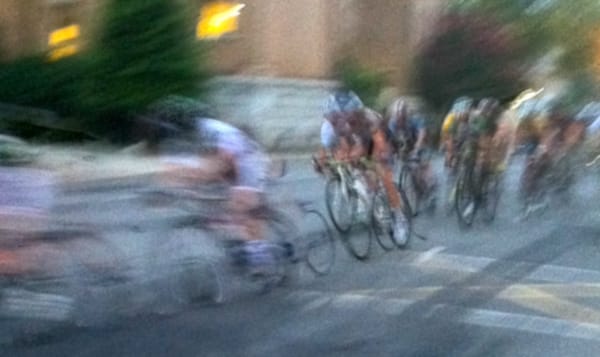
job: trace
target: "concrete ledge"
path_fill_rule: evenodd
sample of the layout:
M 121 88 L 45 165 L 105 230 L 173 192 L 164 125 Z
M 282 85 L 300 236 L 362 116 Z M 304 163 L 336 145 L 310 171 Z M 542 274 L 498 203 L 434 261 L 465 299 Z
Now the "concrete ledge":
M 339 84 L 339 82 L 332 80 L 320 80 L 308 79 L 286 78 L 274 77 L 252 76 L 242 76 L 235 75 L 231 76 L 219 76 L 212 79 L 208 85 L 213 86 L 222 84 L 235 85 L 242 84 L 246 85 L 250 84 L 274 87 L 282 86 L 284 87 L 307 88 L 312 88 L 319 89 L 324 88 L 330 90 L 335 89 Z

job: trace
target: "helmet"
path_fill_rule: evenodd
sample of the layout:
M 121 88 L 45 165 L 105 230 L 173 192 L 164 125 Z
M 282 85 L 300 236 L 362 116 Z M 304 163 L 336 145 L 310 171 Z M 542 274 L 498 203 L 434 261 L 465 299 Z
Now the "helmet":
M 214 127 L 222 124 L 215 120 L 207 118 L 201 118 L 197 120 L 195 133 L 196 139 L 196 147 L 199 152 L 205 154 L 210 154 L 215 152 L 218 150 L 219 140 L 220 131 Z
M 469 97 L 463 96 L 455 100 L 455 101 L 452 107 L 452 111 L 455 112 L 465 112 L 469 110 L 472 107 L 473 103 L 473 99 Z
M 215 117 L 212 108 L 207 104 L 197 100 L 190 98 L 179 96 L 170 95 L 150 105 L 147 115 L 157 122 L 164 124 L 174 130 L 177 130 L 183 133 L 193 131 L 195 124 L 195 118 L 202 117 Z
M 355 111 L 363 109 L 364 105 L 358 96 L 352 91 L 340 90 L 330 95 L 325 105 L 325 111 L 324 115 L 328 116 L 332 114 L 341 112 L 346 113 Z
M 405 117 L 409 114 L 409 110 L 407 102 L 403 99 L 402 98 L 398 98 L 390 104 L 387 111 L 388 117 L 391 119 L 396 119 L 401 117 Z
M 499 106 L 499 101 L 493 98 L 484 98 L 479 101 L 477 109 L 478 110 L 485 113 L 490 113 L 496 110 Z
M 585 106 L 576 114 L 575 119 L 579 121 L 582 121 L 589 125 L 594 122 L 596 118 L 600 117 L 600 102 L 591 102 Z

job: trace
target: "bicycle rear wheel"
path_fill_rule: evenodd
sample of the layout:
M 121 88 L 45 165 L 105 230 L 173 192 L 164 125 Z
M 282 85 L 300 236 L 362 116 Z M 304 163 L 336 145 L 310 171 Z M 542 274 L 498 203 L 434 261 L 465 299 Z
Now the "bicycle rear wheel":
M 374 195 L 373 200 L 371 214 L 371 227 L 378 243 L 384 251 L 389 251 L 395 247 L 393 235 L 392 217 L 392 213 L 385 197 L 382 192 L 378 192 Z
M 305 258 L 307 264 L 312 271 L 319 275 L 327 274 L 331 269 L 335 260 L 335 241 L 324 216 L 319 212 L 315 210 L 310 210 L 305 213 L 303 219 L 302 226 L 304 230 L 303 235 L 303 241 L 306 246 Z
M 336 177 L 331 179 L 327 182 L 325 196 L 327 209 L 330 217 L 336 229 L 341 233 L 345 233 L 349 232 L 354 222 L 356 213 L 357 197 L 354 195 L 345 187 L 340 179 Z
M 230 283 L 227 278 L 225 269 L 221 267 L 225 256 L 221 248 L 207 236 L 199 235 L 197 230 L 185 229 L 178 229 L 170 232 L 156 244 L 149 256 L 152 260 L 151 267 L 157 276 L 153 279 L 155 283 L 154 288 L 154 293 L 158 298 L 159 309 L 164 313 L 170 313 L 181 309 L 187 305 L 199 302 L 205 302 L 222 303 L 226 296 L 226 284 Z
M 456 182 L 455 207 L 459 223 L 460 226 L 464 228 L 471 226 L 474 220 L 475 214 L 478 207 L 476 197 L 473 186 L 473 172 L 464 168 L 459 174 Z

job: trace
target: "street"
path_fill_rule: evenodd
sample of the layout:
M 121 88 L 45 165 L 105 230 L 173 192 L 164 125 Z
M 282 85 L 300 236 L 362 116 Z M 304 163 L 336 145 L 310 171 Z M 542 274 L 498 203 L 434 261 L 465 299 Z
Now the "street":
M 259 296 L 238 291 L 230 301 L 221 305 L 192 305 L 171 314 L 138 313 L 108 326 L 72 329 L 0 346 L 1 356 L 395 356 L 597 356 L 600 345 L 600 207 L 597 176 L 583 176 L 568 202 L 554 202 L 549 210 L 519 222 L 516 193 L 520 164 L 518 156 L 507 173 L 497 219 L 489 226 L 479 220 L 467 231 L 459 229 L 454 213 L 448 217 L 440 204 L 434 217 L 423 215 L 416 218 L 415 230 L 424 240 L 414 237 L 408 250 L 384 252 L 374 243 L 370 259 L 364 263 L 354 260 L 338 241 L 333 272 L 323 277 L 304 276 L 296 283 Z M 58 220 L 80 222 L 88 220 L 106 229 L 105 236 L 129 258 L 159 235 L 159 220 L 136 205 L 131 189 L 102 192 L 71 192 L 62 198 L 57 213 Z M 291 161 L 290 172 L 276 189 L 303 200 L 311 200 L 326 214 L 323 202 L 323 181 L 312 173 L 308 160 Z

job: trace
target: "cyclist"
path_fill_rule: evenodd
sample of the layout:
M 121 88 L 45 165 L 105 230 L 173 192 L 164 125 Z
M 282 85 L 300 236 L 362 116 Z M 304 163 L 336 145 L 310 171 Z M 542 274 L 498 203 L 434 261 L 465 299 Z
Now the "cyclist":
M 324 120 L 321 127 L 320 137 L 322 146 L 319 151 L 317 164 L 315 168 L 319 171 L 328 157 L 333 157 L 339 161 L 347 161 L 350 155 L 351 141 L 349 140 L 350 132 L 348 117 L 352 112 L 363 109 L 363 103 L 355 93 L 351 91 L 340 90 L 335 93 L 330 95 L 325 104 L 324 116 Z
M 536 145 L 532 149 L 529 155 L 522 178 L 521 187 L 523 196 L 527 204 L 537 190 L 540 178 L 550 170 L 561 170 L 561 179 L 565 179 L 563 189 L 567 188 L 573 177 L 573 173 L 571 160 L 585 138 L 585 123 L 574 119 L 564 111 L 564 107 L 559 99 L 552 99 L 545 102 L 545 109 L 538 114 L 537 126 L 538 130 L 534 132 Z M 528 210 L 532 210 L 536 207 L 527 207 Z
M 383 119 L 378 113 L 364 106 L 356 94 L 350 91 L 342 90 L 330 96 L 327 103 L 326 119 L 330 122 L 334 130 L 329 132 L 336 136 L 329 141 L 338 144 L 344 158 L 355 163 L 365 159 L 370 159 L 374 164 L 374 172 L 382 181 L 393 213 L 394 225 L 394 239 L 401 243 L 406 241 L 408 237 L 406 218 L 403 213 L 400 196 L 393 181 L 392 148 L 389 134 Z
M 427 196 L 433 197 L 432 193 L 436 185 L 435 179 L 431 169 L 430 161 L 426 157 L 426 150 L 427 129 L 423 118 L 412 113 L 404 99 L 398 98 L 388 107 L 387 116 L 387 121 L 388 127 L 393 139 L 396 143 L 396 149 L 401 150 L 400 155 L 418 162 L 417 177 L 418 186 L 420 191 Z M 401 146 L 397 143 L 400 142 Z
M 454 197 L 454 182 L 457 174 L 459 153 L 461 152 L 462 148 L 468 137 L 469 121 L 470 116 L 473 109 L 474 103 L 473 99 L 469 97 L 464 96 L 457 99 L 454 103 L 450 111 L 445 118 L 441 129 L 440 142 L 441 149 L 445 151 L 445 157 L 444 164 L 447 173 L 446 184 L 448 190 L 447 203 L 447 208 L 453 207 Z
M 181 183 L 188 188 L 195 185 L 213 182 L 221 182 L 227 185 L 229 194 L 228 201 L 228 209 L 232 226 L 238 229 L 237 235 L 242 241 L 242 249 L 253 264 L 263 266 L 272 262 L 267 251 L 271 245 L 265 239 L 265 223 L 263 215 L 265 204 L 265 181 L 267 177 L 268 160 L 261 146 L 241 130 L 223 121 L 198 115 L 188 120 L 182 120 L 172 126 L 168 137 L 177 143 L 178 151 L 175 160 L 170 160 L 166 176 L 169 183 Z M 186 155 L 181 155 L 181 150 Z
M 471 139 L 470 143 L 472 146 L 467 148 L 467 150 L 474 150 L 475 158 L 475 167 L 479 169 L 485 175 L 498 171 L 495 166 L 501 162 L 494 156 L 493 145 L 493 139 L 496 133 L 500 111 L 500 106 L 498 100 L 491 98 L 483 98 L 478 104 L 478 108 L 472 112 L 469 121 L 469 127 Z
M 454 103 L 450 111 L 446 116 L 442 125 L 440 138 L 441 149 L 445 150 L 445 167 L 450 168 L 450 174 L 453 174 L 456 167 L 457 159 L 457 155 L 466 138 L 468 122 L 474 103 L 472 99 L 468 97 L 459 97 Z

